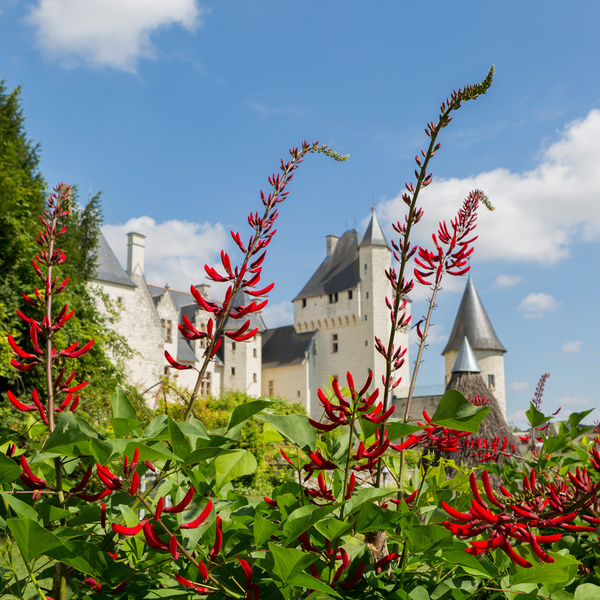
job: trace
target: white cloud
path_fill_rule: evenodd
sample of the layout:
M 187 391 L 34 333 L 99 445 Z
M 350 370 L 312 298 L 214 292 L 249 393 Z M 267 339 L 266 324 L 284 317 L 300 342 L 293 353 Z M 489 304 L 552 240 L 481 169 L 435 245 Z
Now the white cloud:
M 525 382 L 514 382 L 510 384 L 509 384 L 508 388 L 512 391 L 521 391 L 525 390 L 529 388 L 529 383 Z
M 489 197 L 496 209 L 492 214 L 482 208 L 476 232 L 480 237 L 475 243 L 474 260 L 503 259 L 514 261 L 526 260 L 544 264 L 552 264 L 568 256 L 570 246 L 575 240 L 588 242 L 600 239 L 600 155 L 597 151 L 597 141 L 600 137 L 600 110 L 594 109 L 584 119 L 570 123 L 561 134 L 559 139 L 541 152 L 539 166 L 530 172 L 514 173 L 501 168 L 462 179 L 434 179 L 421 198 L 425 215 L 414 231 L 422 242 L 429 244 L 431 232 L 437 230 L 439 219 L 452 219 L 468 192 L 477 188 L 482 189 Z M 385 202 L 379 209 L 383 221 L 404 220 L 405 204 L 399 197 Z
M 448 335 L 443 325 L 432 324 L 429 329 L 427 340 L 427 344 L 447 343 L 448 339 Z M 416 352 L 415 347 L 420 341 L 417 332 L 416 327 L 412 327 L 409 331 L 409 346 L 411 349 L 408 353 Z M 413 315 L 413 321 L 416 323 L 419 319 L 415 320 Z
M 524 279 L 520 276 L 508 275 L 499 275 L 496 279 L 494 283 L 493 287 L 498 288 L 502 288 L 513 287 L 519 284 Z
M 561 350 L 564 352 L 578 352 L 581 350 L 582 346 L 582 342 L 580 341 L 572 341 L 570 342 L 566 342 L 566 343 L 562 345 Z
M 588 409 L 593 407 L 594 403 L 592 399 L 576 395 L 568 394 L 563 396 L 562 396 L 555 401 L 556 406 L 568 407 L 568 409 L 572 409 L 572 411 L 580 411 Z
M 543 293 L 529 293 L 523 300 L 519 306 L 518 309 L 522 311 L 527 318 L 535 318 L 540 317 L 545 313 L 555 310 L 559 305 L 556 301 L 553 296 Z
M 227 248 L 230 239 L 222 225 L 206 223 L 201 224 L 187 221 L 171 220 L 159 223 L 147 216 L 131 219 L 124 224 L 112 225 L 103 225 L 102 230 L 106 238 L 122 265 L 126 265 L 127 247 L 126 233 L 133 231 L 146 235 L 145 263 L 144 270 L 147 282 L 159 285 L 169 284 L 172 289 L 188 290 L 190 285 L 205 282 L 204 264 L 215 265 L 220 259 L 220 248 Z
M 291 302 L 284 302 L 272 305 L 269 303 L 262 312 L 262 316 L 265 323 L 268 328 L 272 328 L 292 324 L 293 320 L 293 307 Z
M 134 72 L 138 59 L 154 57 L 154 51 L 150 36 L 160 28 L 171 25 L 179 25 L 190 31 L 194 30 L 199 23 L 203 11 L 196 0 L 39 0 L 30 10 L 27 21 L 36 28 L 36 42 L 45 55 L 58 59 L 68 66 L 83 64 L 99 67 L 108 67 Z

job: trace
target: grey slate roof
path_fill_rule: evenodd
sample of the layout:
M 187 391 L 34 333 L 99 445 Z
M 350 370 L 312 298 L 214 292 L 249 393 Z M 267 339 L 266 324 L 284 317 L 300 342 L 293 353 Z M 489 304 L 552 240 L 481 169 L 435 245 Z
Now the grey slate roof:
M 138 287 L 130 278 L 120 264 L 118 260 L 103 234 L 100 232 L 98 237 L 97 258 L 97 270 L 94 279 L 105 282 L 118 284 L 130 287 Z
M 496 334 L 470 277 L 469 277 L 448 342 L 442 353 L 443 356 L 450 351 L 459 350 L 461 346 L 463 338 L 467 337 L 472 348 L 478 350 L 496 350 L 502 352 L 506 351 Z
M 358 250 L 361 238 L 356 228 L 345 232 L 336 244 L 333 254 L 325 258 L 319 267 L 294 300 L 319 296 L 354 289 L 357 285 L 360 279 L 359 275 Z
M 173 302 L 178 311 L 183 306 L 187 304 L 192 304 L 194 301 L 193 297 L 190 292 L 186 292 L 152 284 L 148 284 L 148 287 L 153 298 L 159 297 L 163 295 L 168 288 Z
M 198 361 L 198 359 L 191 347 L 189 341 L 182 336 L 178 332 L 177 353 L 177 360 L 181 362 L 193 363 Z
M 389 248 L 388 243 L 377 219 L 375 212 L 373 212 L 371 219 L 361 243 L 360 242 L 360 247 L 373 246 L 384 246 Z
M 253 312 L 244 317 L 237 319 L 227 318 L 224 328 L 225 331 L 236 331 L 245 323 L 248 318 L 250 319 L 250 325 L 247 332 L 256 328 L 258 328 L 258 332 L 262 333 L 266 330 L 266 326 L 262 318 L 261 314 Z M 248 306 L 251 302 L 255 301 L 259 303 L 265 299 L 253 297 L 243 292 L 238 292 L 233 299 L 232 307 L 241 306 Z
M 481 373 L 481 368 L 469 343 L 468 338 L 464 336 L 462 344 L 454 365 L 452 369 L 452 373 L 458 372 L 465 373 Z
M 262 336 L 262 364 L 263 368 L 268 368 L 297 365 L 304 363 L 307 351 L 308 352 L 315 337 L 316 331 L 297 333 L 293 325 L 280 327 L 266 330 Z

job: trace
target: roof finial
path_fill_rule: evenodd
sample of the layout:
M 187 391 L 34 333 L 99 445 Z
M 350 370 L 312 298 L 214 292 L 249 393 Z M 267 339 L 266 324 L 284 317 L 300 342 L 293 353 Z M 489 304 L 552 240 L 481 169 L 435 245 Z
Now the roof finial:
M 372 204 L 370 210 L 372 214 L 375 214 L 375 206 L 374 197 L 374 193 L 372 193 Z

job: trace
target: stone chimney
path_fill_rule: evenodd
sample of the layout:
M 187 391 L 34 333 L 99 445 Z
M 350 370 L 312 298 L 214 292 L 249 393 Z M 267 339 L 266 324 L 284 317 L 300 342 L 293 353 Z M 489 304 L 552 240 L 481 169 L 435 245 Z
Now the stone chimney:
M 209 298 L 210 291 L 210 287 L 212 287 L 208 284 L 198 284 L 194 286 L 198 291 L 204 298 Z
M 338 237 L 334 235 L 327 235 L 326 238 L 326 247 L 327 255 L 328 257 L 332 255 L 339 240 L 339 237 Z
M 127 274 L 131 276 L 137 269 L 142 276 L 144 272 L 145 236 L 139 233 L 131 232 L 127 234 L 128 241 L 127 252 Z

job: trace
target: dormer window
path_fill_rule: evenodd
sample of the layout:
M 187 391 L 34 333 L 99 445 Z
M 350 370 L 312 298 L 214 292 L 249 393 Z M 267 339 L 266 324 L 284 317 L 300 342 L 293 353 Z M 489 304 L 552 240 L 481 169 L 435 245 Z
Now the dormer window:
M 336 303 L 338 302 L 338 294 L 337 292 L 335 293 L 329 294 L 329 304 Z

